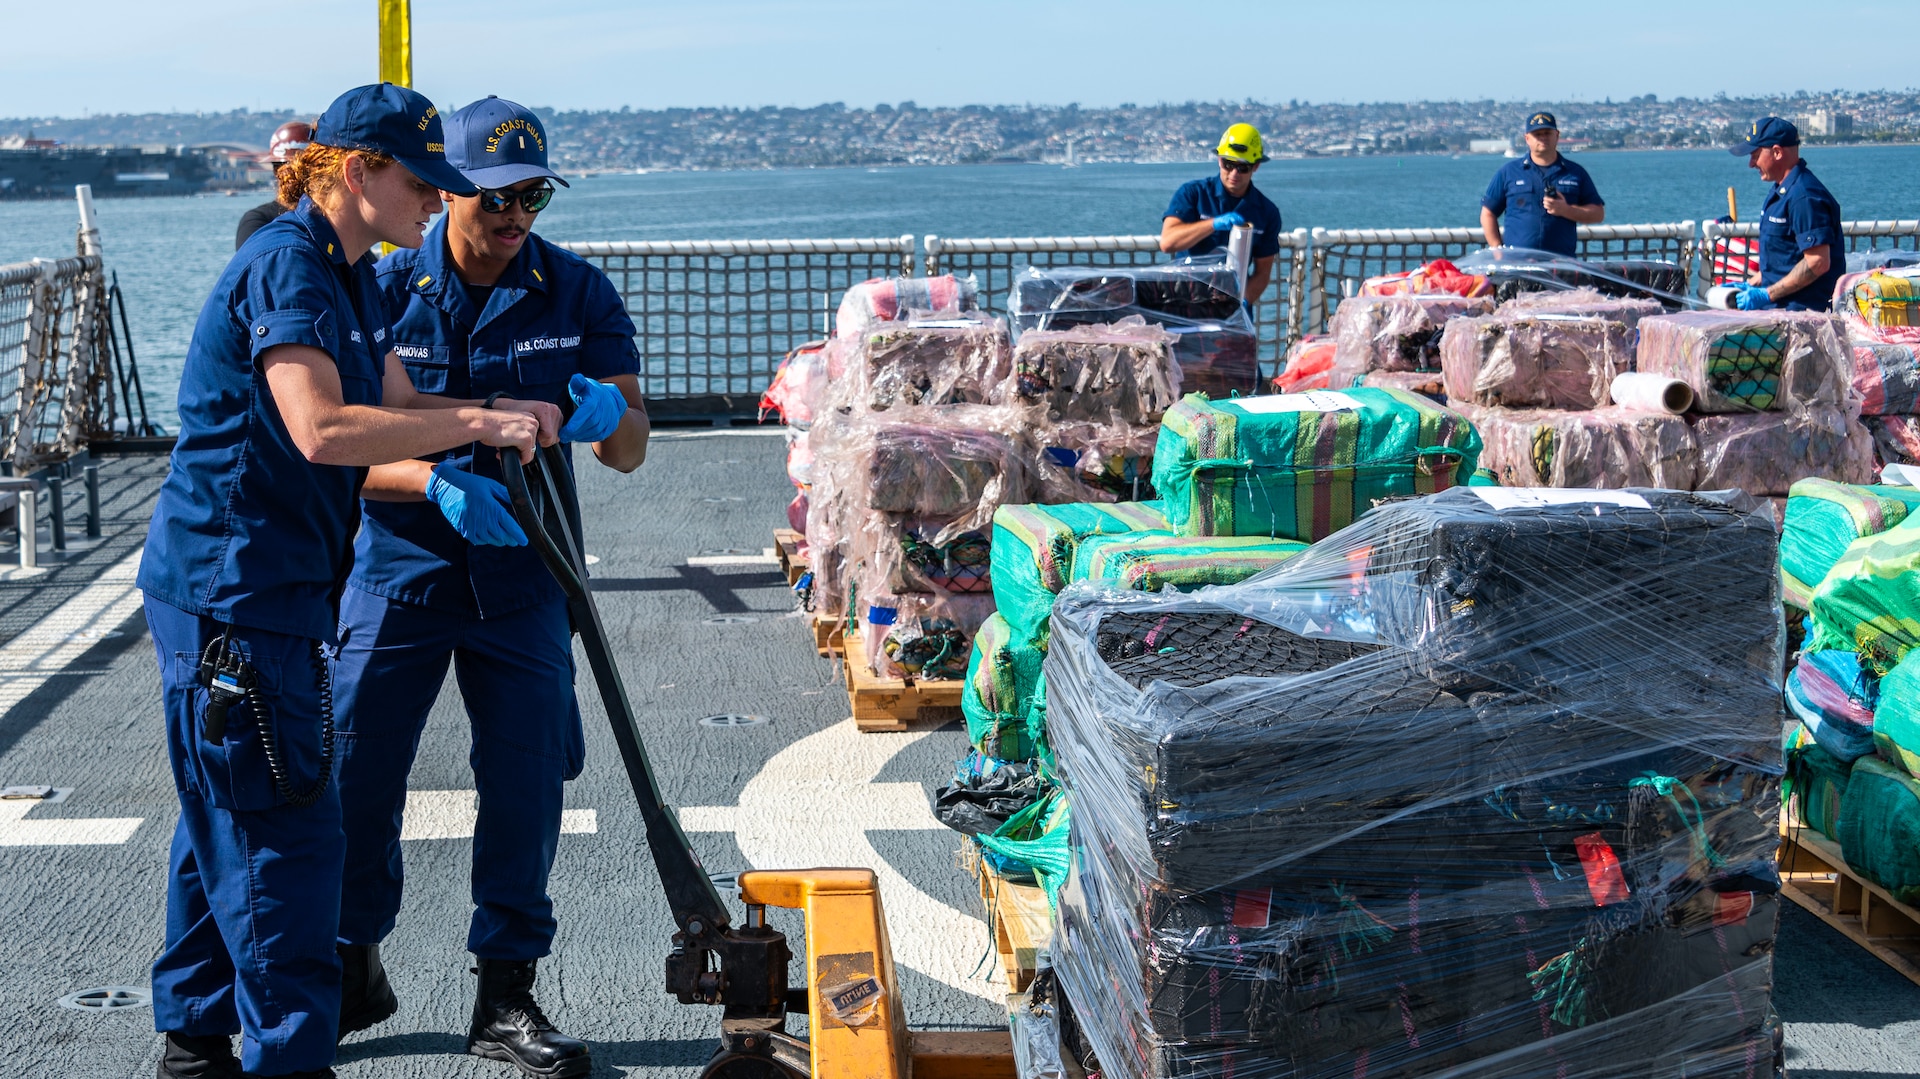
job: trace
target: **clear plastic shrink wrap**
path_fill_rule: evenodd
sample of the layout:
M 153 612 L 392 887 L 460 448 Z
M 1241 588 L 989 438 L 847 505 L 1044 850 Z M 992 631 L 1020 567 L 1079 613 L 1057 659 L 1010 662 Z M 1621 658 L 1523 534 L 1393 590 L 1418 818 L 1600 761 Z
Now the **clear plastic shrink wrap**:
M 1057 423 L 1038 421 L 1029 426 L 1021 437 L 1029 452 L 1030 483 L 1034 500 L 1048 504 L 1150 501 L 1156 496 L 1152 483 L 1152 460 L 1159 432 L 1158 424 L 1103 423 L 1088 421 Z
M 1873 439 L 1876 460 L 1882 465 L 1892 463 L 1907 465 L 1920 464 L 1920 415 L 1864 415 L 1861 420 Z
M 1900 414 L 1905 415 L 1920 413 L 1920 345 L 1854 342 L 1851 347 L 1853 388 L 1861 400 L 1861 410 L 1864 415 Z
M 1767 310 L 1752 312 L 1702 310 L 1652 317 L 1640 321 L 1636 370 L 1671 377 L 1687 383 L 1695 392 L 1694 411 L 1713 414 L 1820 408 L 1858 411 L 1850 384 L 1850 357 L 1837 320 L 1823 313 Z
M 1502 310 L 1490 315 L 1449 320 L 1439 346 L 1448 401 L 1513 408 L 1592 409 L 1609 403 L 1608 389 L 1615 375 L 1628 371 L 1634 339 L 1625 322 L 1568 312 Z
M 950 274 L 933 277 L 889 277 L 869 279 L 848 289 L 837 311 L 835 326 L 836 336 L 846 340 L 858 340 L 873 323 L 905 320 L 916 313 L 967 312 L 977 309 L 977 282 L 972 276 L 958 277 Z
M 1418 394 L 1441 404 L 1446 404 L 1446 397 L 1443 374 L 1438 371 L 1376 371 L 1363 374 L 1357 386 L 1398 390 Z
M 1440 368 L 1440 336 L 1451 318 L 1492 312 L 1492 298 L 1436 294 L 1415 295 L 1360 296 L 1341 301 L 1329 327 L 1336 340 L 1335 371 L 1361 375 L 1371 371 L 1401 371 L 1432 370 Z
M 1585 260 L 1533 249 L 1505 246 L 1476 251 L 1458 260 L 1458 270 L 1486 277 L 1495 296 L 1505 302 L 1537 292 L 1597 292 L 1610 297 L 1654 299 L 1671 311 L 1696 305 L 1689 293 L 1689 268 L 1670 260 L 1625 258 Z
M 1471 488 L 1387 504 L 1276 569 L 1236 586 L 1160 596 L 1072 585 L 1057 603 L 1046 669 L 1049 734 L 1074 821 L 1075 867 L 1061 898 L 1053 962 L 1103 1075 L 1116 1079 L 1314 1079 L 1447 1077 L 1481 1079 L 1757 1079 L 1775 1074 L 1770 949 L 1777 928 L 1782 639 L 1771 513 L 1744 497 L 1649 490 L 1583 493 Z
M 1480 407 L 1456 402 L 1449 406 L 1472 422 L 1482 441 L 1479 467 L 1490 470 L 1502 486 L 1584 488 L 1657 487 L 1689 491 L 1694 488 L 1700 452 L 1692 430 L 1683 417 L 1610 406 L 1589 411 L 1522 410 Z
M 1149 266 L 1119 267 L 1024 267 L 1014 275 L 1008 302 L 1009 320 L 1019 341 L 1031 330 L 1061 330 L 1076 326 L 1117 323 L 1136 315 L 1174 335 L 1173 353 L 1182 370 L 1181 389 L 1220 395 L 1255 392 L 1258 379 L 1257 340 L 1254 324 L 1241 303 L 1237 279 L 1223 259 L 1202 259 Z
M 1642 297 L 1609 296 L 1595 289 L 1583 287 L 1563 291 L 1549 290 L 1521 293 L 1501 304 L 1498 310 L 1503 313 L 1571 313 L 1621 322 L 1630 330 L 1635 329 L 1641 318 L 1666 313 L 1666 309 L 1658 300 Z
M 994 612 L 992 598 L 987 594 L 904 593 L 861 602 L 859 635 L 869 668 L 878 676 L 892 678 L 910 676 L 924 680 L 951 680 L 964 676 L 975 635 Z
M 1856 485 L 1873 482 L 1873 438 L 1863 425 L 1842 412 L 1827 407 L 1797 411 L 1688 416 L 1699 448 L 1699 465 L 1694 487 L 1701 490 L 1739 488 L 1753 495 L 1785 497 L 1794 480 L 1812 476 Z
M 848 355 L 845 379 L 833 388 L 837 399 L 861 409 L 883 410 L 903 406 L 997 403 L 1011 370 L 1011 344 L 1004 321 L 975 314 L 945 314 L 871 323 L 859 338 L 839 342 Z
M 1024 333 L 1013 353 L 1014 384 L 1011 398 L 1018 403 L 1042 406 L 1047 420 L 1111 422 L 1139 425 L 1154 424 L 1181 396 L 1181 373 L 1172 351 L 1174 336 L 1135 315 L 1117 322 Z

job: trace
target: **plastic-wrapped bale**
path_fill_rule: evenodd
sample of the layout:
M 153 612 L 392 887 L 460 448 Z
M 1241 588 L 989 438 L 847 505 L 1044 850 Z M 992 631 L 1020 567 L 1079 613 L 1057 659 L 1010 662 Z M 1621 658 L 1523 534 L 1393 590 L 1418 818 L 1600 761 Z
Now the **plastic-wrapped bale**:
M 1182 591 L 1208 586 L 1234 584 L 1279 565 L 1308 548 L 1305 542 L 1257 537 L 1210 537 L 1188 538 L 1166 533 L 1144 533 L 1092 536 L 1082 542 L 1074 555 L 1072 581 L 1111 581 L 1126 589 L 1154 592 L 1170 587 Z
M 1861 402 L 1862 415 L 1909 415 L 1920 412 L 1920 347 L 1909 344 L 1856 343 L 1852 345 L 1852 385 Z
M 1852 763 L 1840 761 L 1820 746 L 1803 726 L 1796 726 L 1789 733 L 1784 742 L 1785 770 L 1783 781 L 1783 796 L 1795 821 L 1830 838 L 1837 838 L 1844 796 L 1852 770 Z
M 1258 535 L 1311 541 L 1331 534 L 1367 511 L 1376 500 L 1429 493 L 1463 483 L 1476 466 L 1482 444 L 1466 419 L 1418 394 L 1398 390 L 1357 388 L 1213 401 L 1194 393 L 1166 413 L 1155 454 L 1153 482 L 1175 531 L 1183 536 Z
M 995 604 L 1015 639 L 1044 647 L 1048 631 L 1048 621 L 1055 596 L 1072 578 L 1078 547 L 1091 536 L 1162 531 L 1169 527 L 1159 503 L 1113 503 L 1002 506 L 993 517 L 991 555 Z
M 842 398 L 856 407 L 881 410 L 906 406 L 998 403 L 1011 372 L 1011 346 L 1005 322 L 996 318 L 956 314 L 952 316 L 872 323 L 853 347 Z
M 1897 902 L 1920 906 L 1920 780 L 1871 756 L 1855 761 L 1843 798 L 1835 837 L 1851 870 L 1888 890 Z
M 1816 589 L 1808 607 L 1812 625 L 1806 647 L 1856 650 L 1875 673 L 1885 675 L 1920 643 L 1920 519 L 1911 516 L 1892 528 L 1854 541 Z
M 1845 764 L 1872 752 L 1876 702 L 1879 696 L 1879 677 L 1862 666 L 1858 653 L 1836 649 L 1804 651 L 1786 680 L 1785 695 L 1788 710 L 1826 751 Z
M 1632 334 L 1625 323 L 1607 318 L 1562 312 L 1503 309 L 1495 314 L 1449 320 L 1439 345 L 1449 401 L 1518 408 L 1593 409 L 1609 402 L 1608 389 L 1615 375 L 1627 370 L 1632 350 Z
M 912 677 L 926 681 L 959 679 L 965 675 L 975 635 L 994 612 L 990 594 L 926 594 L 906 593 L 896 596 L 879 596 L 861 601 L 860 638 L 868 668 L 880 678 Z
M 1835 308 L 1855 316 L 1863 326 L 1875 331 L 1899 328 L 1920 327 L 1920 277 L 1910 267 L 1890 272 L 1884 269 L 1844 275 L 1836 284 Z
M 1879 701 L 1873 721 L 1873 739 L 1875 752 L 1882 760 L 1911 775 L 1920 775 L 1920 660 L 1899 663 L 1881 679 Z
M 1784 599 L 1802 610 L 1809 606 L 1813 592 L 1854 541 L 1864 535 L 1875 535 L 1902 522 L 1920 502 L 1920 490 L 1888 486 L 1858 486 L 1812 477 L 1795 482 L 1789 489 L 1783 520 L 1780 555 Z
M 1256 392 L 1258 379 L 1257 332 L 1241 302 L 1238 281 L 1223 259 L 1127 267 L 1026 267 L 1013 277 L 1007 307 L 1017 338 L 1031 331 L 1060 330 L 1076 326 L 1116 323 L 1135 315 L 1176 335 L 1172 354 L 1181 366 L 1181 389 L 1220 395 Z
M 1580 488 L 1656 487 L 1684 490 L 1693 488 L 1698 462 L 1698 448 L 1691 429 L 1682 417 L 1610 406 L 1589 411 L 1522 410 L 1480 407 L 1455 403 L 1450 406 L 1473 423 L 1483 443 L 1479 460 L 1504 486 Z
M 1726 668 L 1714 640 L 1657 636 L 1676 608 L 1711 609 L 1768 638 L 1779 661 L 1771 586 L 1745 593 L 1747 510 L 1695 496 L 1646 491 L 1658 508 L 1584 504 L 1497 510 L 1465 491 L 1392 504 L 1277 570 L 1242 585 L 1188 596 L 1123 594 L 1074 586 L 1061 596 L 1047 667 L 1050 730 L 1082 853 L 1063 898 L 1054 962 L 1105 1074 L 1119 1076 L 1309 1076 L 1474 1074 L 1519 1076 L 1601 1046 L 1617 1073 L 1660 1074 L 1651 1062 L 1689 1056 L 1694 1071 L 1733 1076 L 1770 1051 L 1768 946 L 1773 936 L 1780 720 L 1777 667 Z M 1487 666 L 1481 685 L 1501 674 L 1495 655 L 1423 654 L 1439 637 L 1377 615 L 1423 606 L 1472 620 L 1475 603 L 1506 614 L 1480 628 L 1527 650 L 1549 646 L 1598 614 L 1621 677 L 1524 695 L 1452 691 L 1429 677 L 1436 661 Z M 1458 587 L 1474 575 L 1564 582 L 1537 598 Z M 1719 676 L 1723 693 L 1675 707 L 1663 701 L 1674 685 Z M 1640 559 L 1678 530 L 1683 535 L 1670 563 Z M 1647 1054 L 1645 1068 L 1621 1058 L 1621 1044 Z M 1440 555 L 1424 565 L 1408 557 L 1414 545 Z M 1643 633 L 1624 627 L 1643 611 L 1654 621 Z
M 1015 401 L 1042 407 L 1048 420 L 1147 425 L 1157 423 L 1164 412 L 1180 399 L 1181 371 L 1173 356 L 1173 336 L 1135 316 L 1117 323 L 1023 333 L 1013 355 Z
M 968 664 L 961 705 L 970 743 L 988 754 L 1010 760 L 1029 760 L 1039 756 L 1040 735 L 1035 719 L 1043 685 L 1041 673 L 1044 650 L 1013 631 L 1006 619 L 996 612 L 978 632 Z
M 1284 368 L 1273 380 L 1272 391 L 1278 393 L 1300 392 L 1309 390 L 1345 387 L 1331 387 L 1331 373 L 1337 351 L 1337 343 L 1331 334 L 1310 334 L 1304 336 L 1289 348 Z
M 1697 490 L 1743 489 L 1751 494 L 1773 497 L 1787 496 L 1794 481 L 1811 476 L 1852 484 L 1867 484 L 1873 480 L 1873 439 L 1864 426 L 1844 413 L 1829 409 L 1815 409 L 1802 412 L 1785 411 L 1741 414 L 1688 415 L 1698 447 L 1699 465 L 1694 482 Z
M 1873 439 L 1874 452 L 1877 462 L 1882 465 L 1896 463 L 1906 465 L 1920 464 L 1920 415 L 1863 415 L 1861 422 Z
M 1000 409 L 921 409 L 864 417 L 853 425 L 865 431 L 870 458 L 863 476 L 866 506 L 874 511 L 952 520 L 951 533 L 986 528 L 999 504 L 1024 501 L 1026 478 L 1014 437 L 995 429 L 1006 422 Z M 942 543 L 948 536 L 934 537 Z
M 1366 387 L 1401 390 L 1418 394 L 1441 404 L 1447 403 L 1442 372 L 1433 371 L 1376 371 L 1368 372 L 1360 378 L 1358 385 Z
M 859 518 L 861 523 L 846 546 L 850 577 L 858 596 L 885 596 L 909 593 L 972 595 L 989 595 L 992 588 L 989 534 L 982 528 L 954 533 L 949 519 L 868 513 Z
M 1439 294 L 1352 297 L 1341 302 L 1329 327 L 1336 340 L 1335 368 L 1360 373 L 1378 370 L 1405 371 L 1440 369 L 1440 336 L 1451 318 L 1488 313 L 1494 308 L 1490 298 Z
M 1683 380 L 1695 391 L 1694 411 L 1713 414 L 1808 408 L 1846 409 L 1852 406 L 1851 363 L 1843 332 L 1834 318 L 1823 313 L 1783 311 L 1736 312 L 1698 310 L 1647 318 L 1640 321 L 1636 370 Z
M 917 313 L 928 315 L 936 313 L 972 311 L 977 308 L 977 283 L 972 276 L 958 277 L 950 274 L 931 277 L 895 277 L 873 278 L 849 288 L 843 297 L 836 316 L 836 335 L 844 339 L 858 340 L 874 323 L 900 321 Z
M 1158 438 L 1159 426 L 1084 421 L 1060 423 L 1035 423 L 1022 434 L 1022 443 L 1028 455 L 1031 496 L 1038 502 L 1051 504 L 1089 502 L 1135 502 L 1152 500 L 1156 494 L 1152 485 L 1152 457 Z
M 1500 305 L 1498 313 L 1570 313 L 1606 319 L 1624 324 L 1630 331 L 1636 328 L 1640 319 L 1666 313 L 1666 308 L 1656 300 L 1640 297 L 1609 296 L 1591 288 L 1577 288 L 1563 291 L 1550 290 L 1520 293 Z

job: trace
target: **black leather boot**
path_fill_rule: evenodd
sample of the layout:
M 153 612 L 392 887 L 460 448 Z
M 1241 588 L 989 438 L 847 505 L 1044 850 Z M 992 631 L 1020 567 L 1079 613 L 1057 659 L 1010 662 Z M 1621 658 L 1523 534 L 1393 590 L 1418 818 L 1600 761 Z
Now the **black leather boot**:
M 341 944 L 336 947 L 342 962 L 342 1005 L 340 1015 L 338 1037 L 342 1039 L 349 1034 L 369 1028 L 392 1016 L 397 1011 L 398 1002 L 381 964 L 378 945 L 357 945 Z
M 242 1079 L 242 1069 L 234 1054 L 230 1036 L 193 1036 L 170 1032 L 165 1034 L 164 1053 L 157 1070 L 158 1079 Z
M 469 1054 L 510 1062 L 524 1075 L 540 1077 L 577 1077 L 589 1075 L 592 1067 L 588 1045 L 556 1031 L 533 998 L 536 962 L 480 959 L 474 971 L 480 978 L 468 1041 Z

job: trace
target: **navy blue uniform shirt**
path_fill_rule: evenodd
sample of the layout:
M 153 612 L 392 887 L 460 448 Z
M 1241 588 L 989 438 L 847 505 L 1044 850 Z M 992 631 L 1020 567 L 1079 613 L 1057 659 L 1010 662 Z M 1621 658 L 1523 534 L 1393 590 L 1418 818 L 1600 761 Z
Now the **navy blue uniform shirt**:
M 529 232 L 520 253 L 485 297 L 485 309 L 476 309 L 470 291 L 455 274 L 443 219 L 427 235 L 420 250 L 398 250 L 377 265 L 379 287 L 393 321 L 396 352 L 417 391 L 461 398 L 484 398 L 497 390 L 516 398 L 560 403 L 575 372 L 597 380 L 639 372 L 634 326 L 617 291 L 602 270 Z M 564 595 L 531 547 L 475 546 L 462 539 L 433 502 L 368 502 L 358 544 L 351 586 L 391 599 L 482 618 L 510 613 Z M 495 450 L 476 443 L 444 456 L 472 455 L 471 471 L 499 480 L 502 475 Z
M 227 623 L 331 642 L 334 637 L 338 591 L 349 570 L 363 468 L 309 463 L 293 442 L 271 394 L 260 359 L 270 347 L 291 344 L 318 348 L 334 358 L 346 404 L 378 405 L 389 331 L 369 256 L 349 266 L 336 232 L 308 199 L 257 231 L 234 255 L 201 310 L 187 353 L 178 398 L 181 429 L 155 509 L 138 576 L 138 587 L 171 606 Z
M 1507 162 L 1496 172 L 1482 198 L 1483 207 L 1502 217 L 1501 234 L 1505 246 L 1536 249 L 1572 257 L 1578 253 L 1577 224 L 1572 220 L 1547 214 L 1542 203 L 1550 186 L 1572 205 L 1605 205 L 1586 170 L 1563 154 L 1551 165 L 1543 168 L 1532 161 L 1530 154 Z
M 1841 209 L 1833 196 L 1802 160 L 1772 189 L 1762 209 L 1759 229 L 1762 285 L 1772 285 L 1793 269 L 1806 249 L 1826 244 L 1830 261 L 1828 270 L 1812 283 L 1797 292 L 1776 301 L 1776 306 L 1797 309 L 1830 310 L 1835 285 L 1845 271 L 1846 251 L 1841 226 Z
M 1237 211 L 1255 229 L 1251 246 L 1251 259 L 1276 257 L 1280 246 L 1278 238 L 1282 230 L 1282 218 L 1277 206 L 1250 184 L 1246 195 L 1237 198 L 1228 193 L 1218 176 L 1186 182 L 1176 190 L 1163 217 L 1174 217 L 1187 224 Z M 1192 247 L 1179 253 L 1190 256 L 1204 255 L 1226 247 L 1229 231 L 1221 230 L 1204 237 Z

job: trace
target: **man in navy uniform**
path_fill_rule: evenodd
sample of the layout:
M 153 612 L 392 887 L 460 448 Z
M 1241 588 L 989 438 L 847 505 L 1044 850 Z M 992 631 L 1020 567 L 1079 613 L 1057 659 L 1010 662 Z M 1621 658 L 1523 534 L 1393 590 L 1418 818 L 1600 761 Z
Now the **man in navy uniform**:
M 1800 158 L 1798 129 L 1784 118 L 1768 117 L 1753 122 L 1744 141 L 1730 148 L 1730 154 L 1748 154 L 1750 164 L 1772 188 L 1762 209 L 1759 227 L 1760 267 L 1734 297 L 1737 306 L 1745 311 L 1777 307 L 1796 310 L 1829 310 L 1837 281 L 1845 269 L 1845 249 L 1841 228 L 1841 210 L 1835 198 Z
M 1577 256 L 1577 225 L 1602 223 L 1605 205 L 1585 168 L 1557 152 L 1560 134 L 1553 113 L 1541 111 L 1530 114 L 1524 131 L 1529 153 L 1504 164 L 1496 173 L 1483 196 L 1480 221 L 1488 245 L 1534 249 L 1570 257 Z
M 1232 228 L 1243 223 L 1254 227 L 1244 301 L 1255 308 L 1270 282 L 1274 258 L 1278 255 L 1282 218 L 1276 205 L 1252 185 L 1253 174 L 1266 159 L 1260 133 L 1251 124 L 1233 124 L 1223 135 L 1215 151 L 1219 167 L 1219 176 L 1187 182 L 1177 189 L 1164 215 L 1160 243 L 1162 252 L 1202 256 L 1224 248 Z
M 371 470 L 352 574 L 341 603 L 338 672 L 340 787 L 347 850 L 340 927 L 344 967 L 341 1035 L 375 1025 L 398 1009 L 376 947 L 394 929 L 402 894 L 401 822 L 410 770 L 424 726 L 451 663 L 470 721 L 477 806 L 471 885 L 474 906 L 465 948 L 478 957 L 479 984 L 466 1049 L 541 1077 L 584 1076 L 593 1069 L 588 1046 L 555 1030 L 533 997 L 536 960 L 549 955 L 557 924 L 546 884 L 559 846 L 563 786 L 582 769 L 584 748 L 565 597 L 513 518 L 495 452 L 475 446 Z M 478 194 L 449 197 L 449 213 L 416 250 L 397 251 L 377 266 L 378 282 L 393 323 L 394 351 L 421 392 L 573 402 L 576 411 L 557 433 L 561 443 L 586 442 L 601 465 L 629 473 L 644 460 L 650 428 L 640 391 L 635 328 L 616 289 L 601 270 L 533 233 L 530 227 L 564 181 L 548 167 L 546 131 L 534 112 L 491 96 L 446 117 L 446 158 Z

